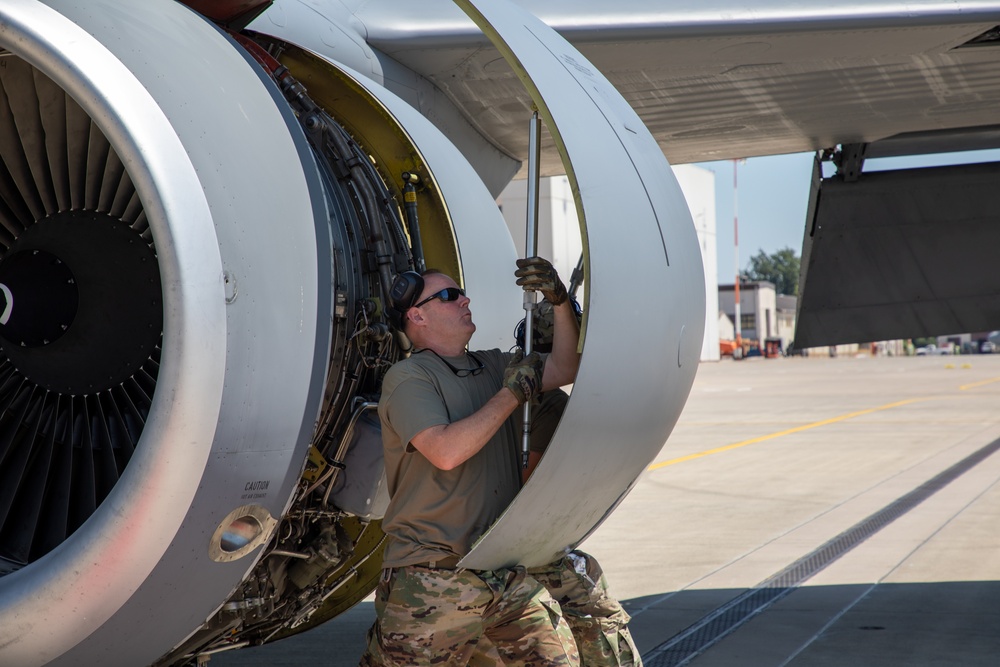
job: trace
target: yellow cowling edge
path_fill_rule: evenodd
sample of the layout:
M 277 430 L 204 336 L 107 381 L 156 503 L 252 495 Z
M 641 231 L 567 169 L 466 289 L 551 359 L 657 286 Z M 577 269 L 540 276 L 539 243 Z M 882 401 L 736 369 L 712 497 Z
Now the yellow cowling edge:
M 309 96 L 349 132 L 358 144 L 366 150 L 399 206 L 403 201 L 401 174 L 407 172 L 418 174 L 422 182 L 417 191 L 417 206 L 422 243 L 427 267 L 438 269 L 450 275 L 462 286 L 462 270 L 455 233 L 447 207 L 431 171 L 406 131 L 381 103 L 353 78 L 330 62 L 304 49 L 286 44 L 278 59 L 308 91 Z

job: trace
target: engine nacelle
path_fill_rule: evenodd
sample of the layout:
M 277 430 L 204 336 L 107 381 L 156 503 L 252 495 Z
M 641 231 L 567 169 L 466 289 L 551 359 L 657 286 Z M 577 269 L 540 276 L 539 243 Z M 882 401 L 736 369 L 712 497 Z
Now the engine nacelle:
M 276 87 L 263 85 L 260 69 L 209 23 L 180 5 L 134 3 L 95 13 L 90 3 L 58 3 L 58 11 L 35 1 L 4 6 L 0 77 L 3 87 L 3 220 L 7 235 L 3 265 L 26 249 L 45 253 L 47 264 L 13 269 L 36 281 L 50 278 L 53 267 L 64 266 L 79 293 L 76 312 L 58 317 L 63 336 L 27 348 L 11 334 L 3 337 L 5 381 L 2 561 L 10 572 L 0 582 L 3 663 L 23 665 L 65 660 L 78 664 L 143 664 L 151 662 L 204 622 L 241 582 L 289 502 L 313 435 L 327 376 L 333 312 L 328 204 L 316 172 L 303 169 L 313 158 L 290 106 L 276 103 Z M 30 302 L 38 295 L 13 293 L 9 326 L 45 307 Z M 165 37 L 164 26 L 186 39 L 183 46 Z M 182 581 L 184 604 L 175 602 Z M 88 243 L 95 252 L 75 252 Z
M 395 274 L 422 261 L 454 275 L 473 297 L 477 347 L 509 347 L 522 300 L 512 278 L 514 246 L 488 189 L 439 129 L 368 77 L 295 43 L 294 36 L 228 32 L 173 1 L 7 0 L 0 13 L 0 664 L 183 664 L 203 653 L 281 638 L 339 614 L 369 593 L 381 568 L 377 461 L 356 451 L 379 441 L 371 416 L 384 370 L 405 351 L 385 326 L 383 291 Z M 532 87 L 573 180 L 583 223 L 588 281 L 583 363 L 566 416 L 535 476 L 469 558 L 474 567 L 543 562 L 582 540 L 624 495 L 669 434 L 693 381 L 704 320 L 700 258 L 687 207 L 656 144 L 606 81 L 552 32 L 514 6 L 497 1 L 489 12 L 460 1 L 494 40 L 509 43 L 513 65 Z M 644 290 L 629 294 L 589 278 L 639 263 L 664 302 L 627 346 L 648 351 L 642 358 L 619 360 L 620 322 L 649 307 Z M 628 430 L 633 446 L 612 451 L 605 444 Z M 546 516 L 519 511 L 519 505 L 548 508 Z

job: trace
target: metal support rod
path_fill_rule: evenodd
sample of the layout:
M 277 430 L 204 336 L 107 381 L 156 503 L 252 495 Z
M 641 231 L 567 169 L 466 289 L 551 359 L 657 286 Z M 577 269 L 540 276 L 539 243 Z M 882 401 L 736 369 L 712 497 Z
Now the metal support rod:
M 532 114 L 529 130 L 528 172 L 527 183 L 527 207 L 525 257 L 534 257 L 537 253 L 540 170 L 540 144 L 541 122 L 537 109 Z M 535 292 L 524 291 L 523 306 L 525 313 L 524 355 L 530 355 L 533 347 L 533 323 L 535 308 Z M 530 446 L 531 422 L 531 400 L 524 403 L 523 410 L 522 466 L 525 470 L 528 465 Z

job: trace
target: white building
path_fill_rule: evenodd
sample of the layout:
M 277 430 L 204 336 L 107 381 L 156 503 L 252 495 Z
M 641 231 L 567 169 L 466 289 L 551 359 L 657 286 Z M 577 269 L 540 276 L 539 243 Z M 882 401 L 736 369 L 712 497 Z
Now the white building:
M 582 242 L 575 205 L 568 179 L 564 176 L 541 178 L 539 186 L 539 201 L 537 255 L 551 260 L 567 286 L 582 252 Z M 512 236 L 519 258 L 525 254 L 527 204 L 526 199 L 526 180 L 517 180 L 508 185 L 497 200 Z M 577 297 L 583 302 L 582 287 Z
M 765 341 L 769 339 L 782 338 L 781 348 L 786 349 L 791 340 L 793 332 L 779 315 L 778 300 L 773 283 L 766 281 L 740 282 L 740 322 L 741 337 L 748 341 L 754 341 L 759 349 L 763 350 Z M 732 322 L 735 318 L 735 286 L 731 284 L 719 285 L 718 310 L 725 314 Z M 794 321 L 794 302 L 791 307 L 791 316 Z
M 717 262 L 717 250 L 715 176 L 714 172 L 692 165 L 680 165 L 672 168 L 687 201 L 698 237 L 705 273 L 706 313 L 705 333 L 701 357 L 701 361 L 716 361 L 720 360 Z
M 701 357 L 702 361 L 719 360 L 719 309 L 717 275 L 715 190 L 715 176 L 711 171 L 691 165 L 680 165 L 672 168 L 688 203 L 698 236 L 705 272 L 706 311 L 705 334 Z M 565 176 L 542 178 L 539 187 L 538 242 L 537 251 L 539 256 L 550 258 L 567 285 L 581 255 L 582 245 L 575 205 L 568 180 Z M 526 217 L 526 181 L 519 180 L 511 183 L 501 195 L 498 201 L 520 256 L 524 256 Z M 579 296 L 582 304 L 584 295 L 580 290 Z

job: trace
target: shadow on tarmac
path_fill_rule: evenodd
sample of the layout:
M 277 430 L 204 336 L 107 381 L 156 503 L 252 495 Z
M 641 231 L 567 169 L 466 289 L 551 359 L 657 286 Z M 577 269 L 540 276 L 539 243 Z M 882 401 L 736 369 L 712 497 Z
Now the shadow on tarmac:
M 691 662 L 692 666 L 743 667 L 751 657 L 754 667 L 786 664 L 790 667 L 863 667 L 953 665 L 965 667 L 996 667 L 1000 646 L 1000 581 L 868 585 L 808 586 L 796 589 Z M 372 601 L 364 601 L 344 614 L 318 628 L 272 644 L 217 654 L 210 660 L 210 667 L 355 667 L 364 648 L 365 635 L 375 617 Z M 654 657 L 655 649 L 745 591 L 735 589 L 688 590 L 621 601 L 633 618 L 629 627 L 648 667 L 664 667 L 678 662 L 666 656 Z
M 235 650 L 213 655 L 208 667 L 356 667 L 364 650 L 366 634 L 375 617 L 374 604 L 368 600 L 360 603 L 343 614 L 309 631 L 263 646 Z
M 790 667 L 884 667 L 891 664 L 912 667 L 951 665 L 966 667 L 996 667 L 1000 648 L 1000 581 L 978 581 L 866 585 L 805 586 L 796 589 L 690 662 L 693 667 L 734 667 L 752 664 L 756 667 L 786 665 Z M 629 626 L 647 667 L 666 667 L 681 663 L 681 657 L 658 655 L 655 649 L 745 591 L 732 589 L 688 591 L 626 600 L 623 605 L 634 617 Z M 720 629 L 718 620 L 705 635 L 717 635 Z

